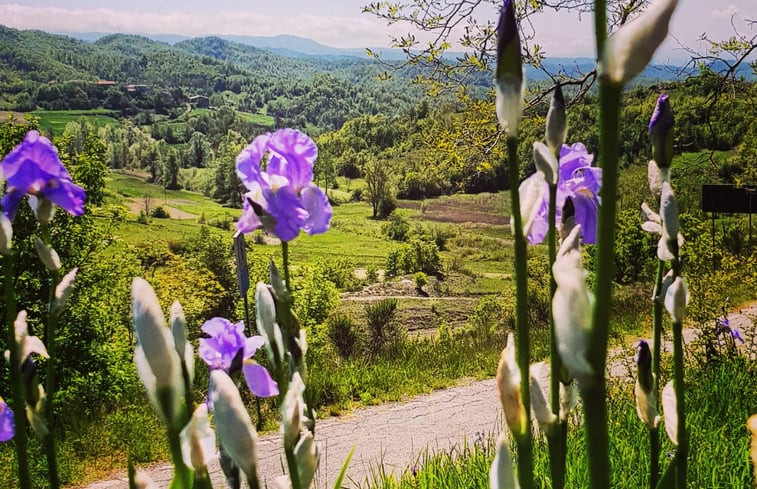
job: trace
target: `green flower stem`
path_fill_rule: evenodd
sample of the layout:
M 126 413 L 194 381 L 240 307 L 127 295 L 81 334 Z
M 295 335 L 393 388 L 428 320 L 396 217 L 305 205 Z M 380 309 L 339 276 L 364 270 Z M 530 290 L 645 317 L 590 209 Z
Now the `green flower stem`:
M 13 398 L 12 402 L 13 406 L 15 431 L 14 438 L 18 469 L 19 485 L 20 489 L 31 489 L 27 448 L 27 431 L 24 384 L 20 374 L 20 367 L 21 363 L 19 347 L 16 341 L 14 324 L 16 317 L 15 280 L 14 259 L 11 253 L 3 256 L 4 268 L 4 285 L 6 309 L 6 322 L 8 330 L 8 346 L 10 353 L 10 366 L 9 364 L 11 386 Z
M 175 412 L 174 402 L 177 402 L 170 388 L 160 388 L 157 393 L 158 401 L 166 419 L 167 431 L 168 440 L 174 466 L 174 477 L 171 484 L 171 489 L 192 489 L 192 470 L 186 466 L 183 460 L 180 438 L 180 434 L 181 428 L 185 423 L 178 421 Z M 178 416 L 179 419 L 187 416 Z
M 595 305 L 592 312 L 591 330 L 588 360 L 593 369 L 593 377 L 585 381 L 582 389 L 585 411 L 585 429 L 589 461 L 590 487 L 594 489 L 605 489 L 610 487 L 610 470 L 605 371 L 610 320 L 614 255 L 614 238 L 617 197 L 619 138 L 618 124 L 622 87 L 614 85 L 603 75 L 599 83 L 599 98 L 600 102 L 599 121 L 600 132 L 599 147 L 600 164 L 603 182 L 600 194 L 602 204 L 599 208 L 597 250 L 597 272 L 595 284 Z M 595 0 L 595 31 L 598 52 L 600 56 L 606 40 L 606 4 L 604 0 Z
M 682 321 L 675 321 L 673 324 L 673 339 L 674 383 L 678 421 L 677 430 L 678 445 L 676 459 L 676 487 L 680 489 L 685 489 L 687 484 L 687 476 L 688 438 L 686 429 L 685 414 L 685 404 L 684 359 L 682 325 Z
M 529 370 L 529 337 L 527 301 L 527 250 L 525 238 L 523 234 L 523 227 L 519 196 L 519 171 L 517 155 L 517 137 L 507 137 L 508 169 L 515 254 L 516 304 L 516 326 L 518 363 L 521 374 L 521 398 L 528 418 L 530 413 Z M 527 423 L 523 433 L 516 433 L 518 476 L 521 489 L 531 489 L 533 485 L 532 443 L 530 427 Z
M 45 387 L 46 399 L 44 408 L 48 432 L 43 440 L 48 470 L 48 479 L 51 489 L 58 489 L 60 485 L 58 474 L 55 433 L 54 401 L 56 388 L 57 358 L 56 352 L 57 348 L 56 335 L 56 330 L 58 315 L 54 312 L 55 300 L 55 289 L 61 277 L 60 271 L 50 271 L 51 281 L 49 293 L 47 321 L 45 327 L 45 342 L 48 353 L 46 383 Z M 41 223 L 41 238 L 47 246 L 52 246 L 49 226 Z
M 299 473 L 293 447 L 285 447 L 285 452 L 289 474 L 290 480 L 292 484 L 292 489 L 301 489 L 301 486 L 299 478 Z
M 657 268 L 653 298 L 653 347 L 652 370 L 654 381 L 653 387 L 656 399 L 659 399 L 659 392 L 658 383 L 660 376 L 661 348 L 662 314 L 662 302 L 658 298 L 660 292 L 664 269 L 664 262 L 660 260 Z M 650 428 L 649 432 L 650 438 L 650 475 L 649 480 L 651 488 L 656 488 L 659 477 L 659 459 L 660 451 L 659 428 Z
M 284 275 L 284 279 L 287 289 L 291 292 L 292 288 L 290 283 L 289 260 L 288 246 L 288 242 L 282 240 L 281 244 L 282 248 L 282 259 Z
M 549 450 L 551 479 L 553 489 L 560 489 L 564 488 L 565 456 L 565 448 L 562 434 L 567 428 L 567 422 L 557 421 L 557 425 L 554 430 L 547 433 Z M 552 412 L 559 417 L 560 413 L 560 373 L 562 365 L 557 349 L 557 343 L 554 322 L 551 312 L 551 302 L 550 305 L 550 353 L 551 357 L 550 370 L 550 399 Z M 556 283 L 552 274 L 552 267 L 556 260 L 557 245 L 556 234 L 556 200 L 557 184 L 549 183 L 549 212 L 547 240 L 548 244 L 549 268 L 548 273 L 550 277 L 550 299 L 554 296 L 556 289 Z M 556 155 L 559 161 L 559 150 Z

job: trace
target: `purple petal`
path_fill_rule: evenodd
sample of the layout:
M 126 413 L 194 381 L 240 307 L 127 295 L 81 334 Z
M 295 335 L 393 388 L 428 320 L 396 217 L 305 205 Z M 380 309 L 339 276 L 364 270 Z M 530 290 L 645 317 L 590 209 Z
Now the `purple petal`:
M 247 196 L 244 197 L 243 212 L 237 223 L 237 230 L 243 233 L 248 233 L 253 231 L 262 227 L 262 222 L 255 212 Z
M 296 238 L 304 221 L 307 216 L 307 211 L 302 208 L 300 200 L 292 186 L 284 186 L 267 196 L 268 211 L 275 220 L 274 233 L 280 240 L 288 242 Z
M 52 188 L 48 187 L 42 190 L 42 195 L 49 200 L 74 216 L 81 216 L 84 212 L 84 203 L 86 199 L 86 195 L 84 189 L 70 181 L 62 180 L 59 185 L 54 185 Z
M 268 148 L 268 143 L 271 137 L 271 133 L 265 133 L 255 138 L 252 143 L 243 149 L 236 158 L 236 164 L 237 174 L 245 186 L 249 187 L 252 182 L 262 183 L 261 172 L 261 161 L 265 155 Z
M 599 203 L 596 197 L 592 195 L 588 195 L 583 192 L 579 192 L 571 197 L 575 211 L 575 223 L 580 224 L 584 243 L 593 245 L 596 241 L 597 221 L 597 216 Z
M 590 167 L 593 160 L 593 155 L 589 154 L 585 147 L 582 143 L 575 143 L 571 146 L 565 145 L 561 148 L 559 161 L 560 167 L 560 172 L 559 179 L 564 181 L 572 179 L 576 169 L 584 167 Z
M 12 439 L 14 435 L 14 418 L 13 420 L 14 413 L 6 403 L 0 397 L 0 442 L 6 442 Z
M 272 157 L 266 171 L 270 174 L 275 174 L 284 176 L 298 189 L 306 187 L 313 181 L 313 166 L 317 158 L 317 147 L 312 139 L 302 132 L 292 129 L 282 129 L 273 133 L 269 142 L 269 149 L 281 157 L 277 158 Z
M 18 206 L 25 193 L 17 189 L 11 189 L 2 197 L 2 201 L 0 201 L 0 206 L 2 206 L 3 212 L 8 219 L 13 220 L 17 211 Z
M 249 360 L 244 362 L 243 369 L 244 376 L 247 384 L 252 393 L 258 397 L 270 397 L 278 395 L 279 391 L 277 383 L 273 380 L 268 371 L 262 366 Z
M 310 185 L 303 189 L 300 196 L 303 208 L 308 212 L 308 216 L 301 228 L 310 235 L 323 233 L 328 230 L 331 217 L 332 217 L 332 209 L 324 192 L 318 187 L 314 185 Z
M 741 335 L 739 330 L 736 328 L 732 328 L 731 331 L 734 340 L 739 340 L 742 344 L 746 342 L 745 341 Z
M 201 327 L 202 332 L 210 336 L 215 336 L 228 329 L 231 325 L 230 321 L 224 318 L 218 317 L 214 317 L 204 323 Z
M 265 341 L 263 337 L 259 335 L 256 335 L 245 339 L 244 352 L 244 359 L 252 358 L 257 351 L 260 347 L 264 345 Z

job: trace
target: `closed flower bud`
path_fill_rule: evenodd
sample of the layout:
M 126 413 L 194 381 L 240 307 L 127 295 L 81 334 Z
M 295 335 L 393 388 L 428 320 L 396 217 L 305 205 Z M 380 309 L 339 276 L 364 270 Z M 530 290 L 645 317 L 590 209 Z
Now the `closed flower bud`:
M 304 395 L 305 386 L 299 373 L 295 371 L 290 382 L 281 408 L 283 416 L 282 429 L 284 436 L 284 446 L 288 448 L 294 448 L 303 426 L 306 421 Z
M 265 340 L 265 347 L 271 360 L 275 362 L 280 361 L 284 358 L 284 348 L 281 330 L 276 322 L 276 311 L 274 299 L 267 285 L 259 281 L 256 287 L 256 293 L 255 297 L 256 305 L 256 324 L 258 330 Z
M 515 346 L 513 335 L 509 333 L 506 345 L 501 354 L 496 377 L 498 392 L 505 416 L 508 425 L 515 436 L 522 436 L 528 428 L 527 421 L 527 417 L 520 393 L 520 384 L 521 374 L 515 356 Z
M 544 178 L 549 184 L 553 185 L 557 183 L 558 171 L 558 162 L 554 150 L 540 142 L 533 142 L 533 152 L 536 169 L 544 174 Z
M 662 392 L 662 405 L 666 432 L 672 443 L 676 446 L 678 445 L 678 425 L 677 402 L 673 381 L 669 381 L 665 386 Z
M 512 0 L 505 0 L 501 11 L 497 29 L 497 65 L 495 75 L 496 113 L 501 127 L 512 137 L 516 136 L 522 110 L 524 80 L 518 26 L 515 16 L 514 6 Z
M 14 330 L 17 347 L 20 354 L 20 359 L 22 363 L 33 353 L 37 354 L 44 358 L 49 358 L 49 355 L 41 339 L 36 336 L 29 335 L 27 321 L 27 312 L 24 309 L 17 314 L 17 318 L 14 322 Z
M 580 248 L 580 239 L 581 225 L 576 225 L 562 243 L 552 270 L 557 287 L 552 302 L 552 311 L 559 354 L 568 372 L 580 381 L 593 375 L 593 369 L 587 359 L 592 296 L 586 286 Z
M 660 260 L 669 261 L 678 257 L 679 243 L 682 239 L 679 235 L 678 231 L 679 227 L 678 208 L 676 199 L 671 186 L 669 182 L 665 181 L 662 184 L 660 210 L 660 214 L 662 221 L 662 235 L 658 245 L 658 257 Z
M 663 41 L 667 35 L 669 21 L 679 0 L 656 0 L 648 9 L 637 18 L 620 27 L 617 32 L 606 40 L 601 59 L 600 75 L 605 76 L 615 85 L 622 86 L 629 82 L 647 66 L 657 48 Z
M 658 426 L 660 419 L 657 410 L 657 405 L 656 384 L 651 369 L 652 358 L 648 343 L 643 340 L 638 343 L 637 352 L 635 359 L 637 366 L 637 378 L 634 392 L 636 401 L 637 414 L 641 420 L 648 428 L 653 429 Z
M 35 216 L 41 224 L 48 225 L 53 219 L 55 211 L 55 207 L 51 201 L 43 197 L 39 198 L 31 194 L 28 198 L 29 204 Z
M 556 85 L 547 115 L 545 140 L 554 155 L 561 149 L 567 134 L 567 124 L 565 100 L 561 87 Z
M 490 489 L 515 489 L 519 488 L 519 484 L 514 472 L 513 465 L 513 459 L 508 446 L 507 438 L 504 433 L 498 437 L 495 456 L 491 466 L 489 474 Z
M 520 212 L 522 217 L 522 226 L 524 236 L 529 236 L 537 220 L 539 212 L 545 201 L 544 195 L 548 190 L 543 172 L 536 172 L 535 174 L 521 182 L 519 189 Z M 510 223 L 512 232 L 515 229 L 512 217 Z
M 75 286 L 75 280 L 78 272 L 78 268 L 74 268 L 65 275 L 55 289 L 54 296 L 53 313 L 58 314 L 63 310 Z
M 235 384 L 223 370 L 216 369 L 211 371 L 210 378 L 210 399 L 212 404 L 217 436 L 225 451 L 245 475 L 249 481 L 257 480 L 256 468 L 257 454 L 256 449 L 257 435 Z
M 319 461 L 319 455 L 317 447 L 314 441 L 313 435 L 309 430 L 305 430 L 294 448 L 294 453 L 297 464 L 299 475 L 299 480 L 302 488 L 310 488 L 317 469 Z
M 660 235 L 662 234 L 662 222 L 661 217 L 650 208 L 648 204 L 642 203 L 641 207 L 643 218 L 642 226 L 641 226 L 644 231 Z
M 674 322 L 683 321 L 685 313 L 686 307 L 689 301 L 689 294 L 686 280 L 681 277 L 675 277 L 671 284 L 666 289 L 664 299 L 664 305 Z
M 549 365 L 544 362 L 541 362 L 531 365 L 529 370 L 530 376 L 530 404 L 533 417 L 537 423 L 537 427 L 542 430 L 548 430 L 558 419 L 551 409 L 548 402 L 549 395 L 548 392 L 550 375 L 549 370 Z
M 189 376 L 190 384 L 194 373 L 194 354 L 192 346 L 186 339 L 186 333 L 187 327 L 185 318 L 181 304 L 176 300 L 172 305 L 170 313 L 169 322 L 175 349 Z
M 9 254 L 12 246 L 12 241 L 13 233 L 12 224 L 9 218 L 5 214 L 0 212 L 0 254 L 5 255 Z
M 663 182 L 669 182 L 670 180 L 669 176 L 670 172 L 670 168 L 660 168 L 655 160 L 650 160 L 648 164 L 648 184 L 651 192 L 655 199 L 659 201 L 661 194 Z
M 159 489 L 158 487 L 151 478 L 148 474 L 142 471 L 137 471 L 134 477 L 133 481 L 135 489 Z
M 35 237 L 35 248 L 39 257 L 43 264 L 49 271 L 54 272 L 61 268 L 61 262 L 57 252 L 53 248 L 46 246 L 44 242 L 39 237 Z
M 210 426 L 208 415 L 207 403 L 201 403 L 195 410 L 190 421 L 181 432 L 180 436 L 182 452 L 182 457 L 185 464 L 195 470 L 199 470 L 205 468 L 214 457 L 215 453 L 215 435 Z
M 672 162 L 673 154 L 673 130 L 674 120 L 672 111 L 667 94 L 661 94 L 658 98 L 656 106 L 648 127 L 653 150 L 654 161 L 662 168 L 669 168 Z

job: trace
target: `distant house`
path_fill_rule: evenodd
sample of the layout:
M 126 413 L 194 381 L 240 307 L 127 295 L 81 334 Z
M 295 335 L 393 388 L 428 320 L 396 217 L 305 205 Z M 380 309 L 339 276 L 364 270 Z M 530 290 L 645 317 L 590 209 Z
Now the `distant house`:
M 149 85 L 141 84 L 130 84 L 126 86 L 126 89 L 128 93 L 148 93 L 151 91 L 151 87 Z
M 95 85 L 107 88 L 108 87 L 115 86 L 117 83 L 115 81 L 105 80 L 98 80 L 94 82 Z
M 197 96 L 192 96 L 188 98 L 190 104 L 198 108 L 210 108 L 210 102 L 209 97 L 201 95 L 195 95 Z

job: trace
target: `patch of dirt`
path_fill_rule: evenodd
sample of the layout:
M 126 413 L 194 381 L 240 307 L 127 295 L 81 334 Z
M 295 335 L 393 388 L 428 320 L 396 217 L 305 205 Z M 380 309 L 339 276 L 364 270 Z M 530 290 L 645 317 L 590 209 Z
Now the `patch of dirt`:
M 0 111 L 0 122 L 6 122 L 10 121 L 16 124 L 28 124 L 24 114 L 18 112 Z
M 426 200 L 424 204 L 423 219 L 430 221 L 452 223 L 482 223 L 490 225 L 508 225 L 510 220 L 507 216 L 495 213 L 492 209 L 484 209 L 465 203 L 452 200 L 438 201 L 440 200 Z M 412 201 L 399 201 L 397 207 L 408 209 L 421 210 L 421 203 Z
M 150 210 L 151 211 L 157 207 L 162 207 L 168 214 L 171 219 L 184 220 L 188 220 L 197 219 L 196 215 L 183 211 L 152 199 Z M 145 198 L 132 198 L 125 203 L 131 214 L 137 215 L 145 209 Z M 172 200 L 168 200 L 169 203 L 179 203 Z

